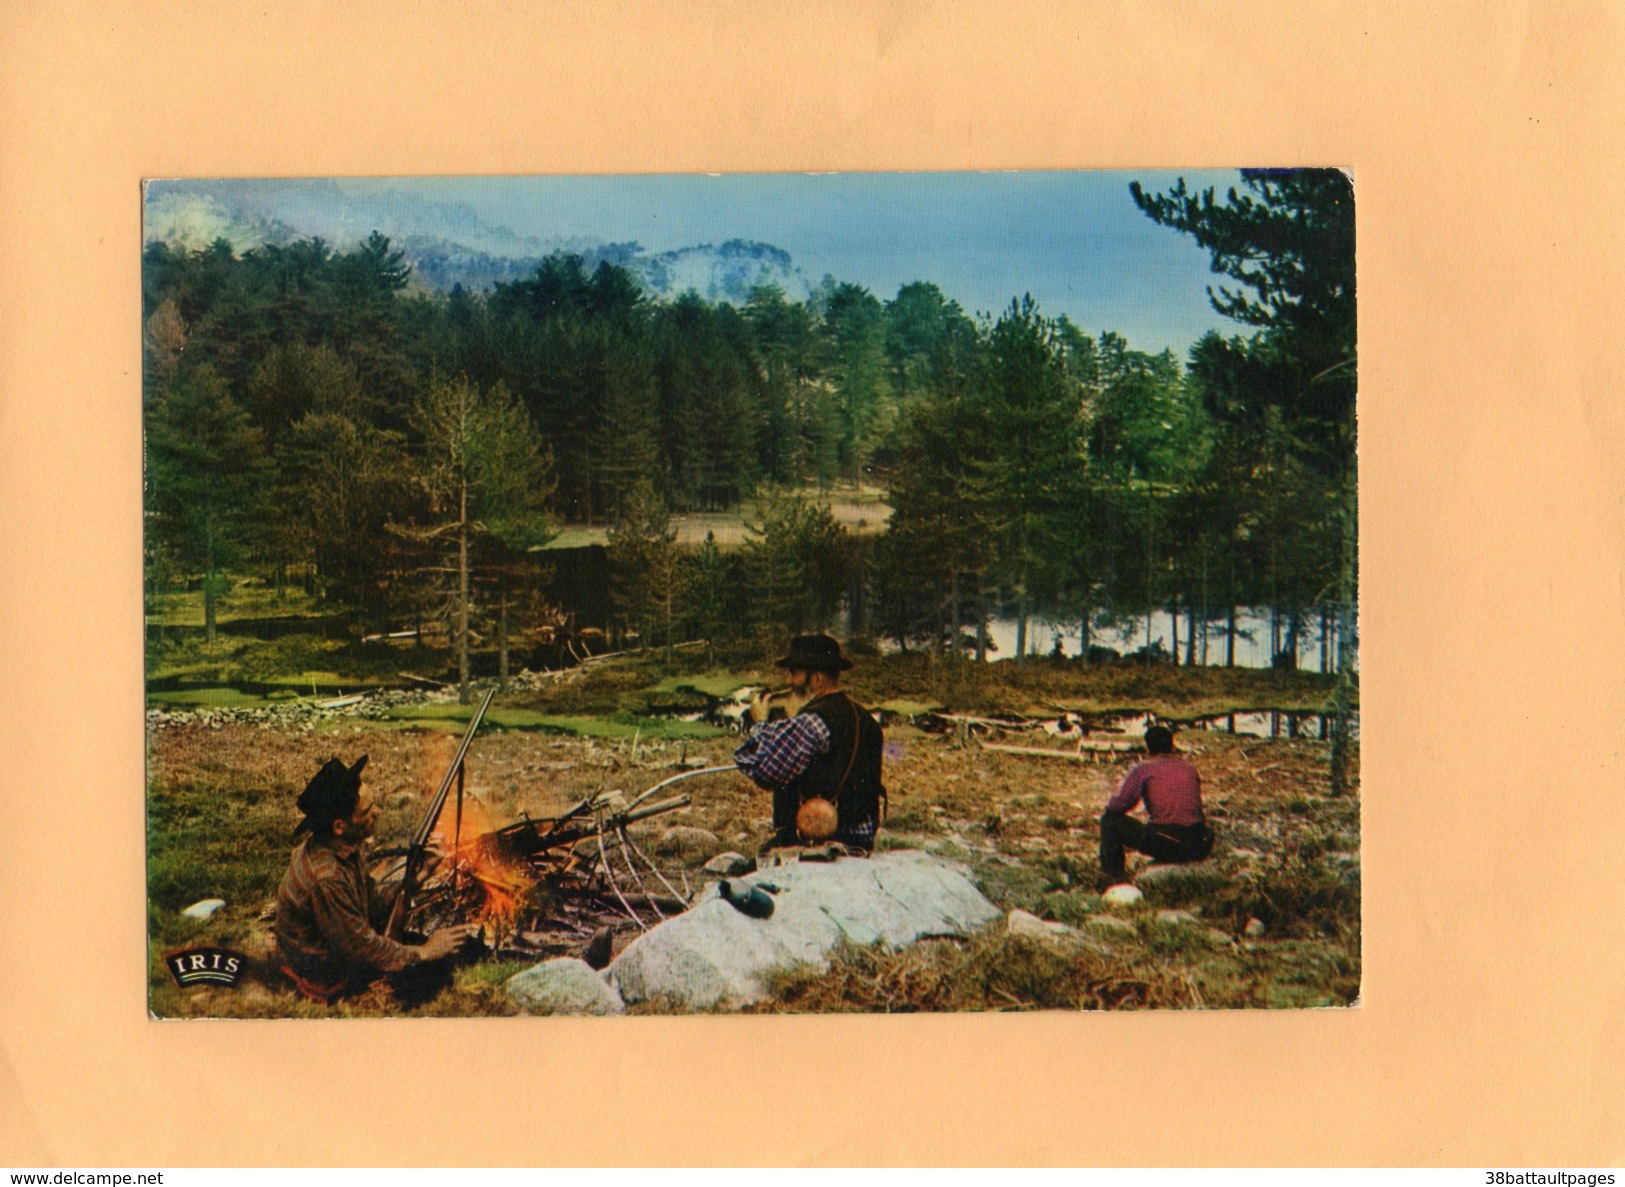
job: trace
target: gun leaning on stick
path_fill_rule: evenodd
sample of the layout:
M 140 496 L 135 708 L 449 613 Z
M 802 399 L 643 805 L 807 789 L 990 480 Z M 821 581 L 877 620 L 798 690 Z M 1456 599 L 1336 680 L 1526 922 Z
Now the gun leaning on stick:
M 457 786 L 459 813 L 463 795 L 465 759 L 471 743 L 494 696 L 495 689 L 488 691 L 478 709 L 472 716 L 458 749 L 422 819 L 415 830 L 407 850 L 400 892 L 392 910 L 385 934 L 399 941 L 403 934 L 413 898 L 419 889 L 429 840 L 440 818 L 449 792 L 454 782 Z

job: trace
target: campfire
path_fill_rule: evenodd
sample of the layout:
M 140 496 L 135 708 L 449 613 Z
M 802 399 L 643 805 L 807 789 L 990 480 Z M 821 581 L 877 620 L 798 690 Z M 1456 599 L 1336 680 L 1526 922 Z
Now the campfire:
M 489 807 L 464 788 L 466 752 L 490 702 L 489 694 L 475 715 L 408 847 L 377 851 L 378 859 L 393 859 L 381 877 L 400 877 L 407 905 L 403 929 L 423 935 L 450 924 L 480 923 L 485 947 L 497 958 L 530 959 L 581 952 L 588 942 L 626 927 L 642 931 L 688 908 L 693 892 L 684 873 L 676 871 L 677 884 L 632 840 L 630 825 L 684 808 L 692 801 L 687 793 L 656 799 L 657 794 L 680 780 L 732 768 L 712 768 L 681 772 L 628 800 L 621 791 L 586 798 L 557 815 L 498 825 Z M 443 855 L 437 869 L 423 878 L 425 856 L 432 851 Z

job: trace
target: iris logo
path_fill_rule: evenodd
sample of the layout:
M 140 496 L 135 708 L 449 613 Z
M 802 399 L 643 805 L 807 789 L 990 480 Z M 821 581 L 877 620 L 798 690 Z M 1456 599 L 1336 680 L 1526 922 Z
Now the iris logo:
M 201 983 L 221 984 L 235 989 L 246 963 L 245 958 L 239 953 L 227 949 L 211 947 L 200 947 L 167 954 L 164 960 L 171 974 L 180 986 L 189 986 Z

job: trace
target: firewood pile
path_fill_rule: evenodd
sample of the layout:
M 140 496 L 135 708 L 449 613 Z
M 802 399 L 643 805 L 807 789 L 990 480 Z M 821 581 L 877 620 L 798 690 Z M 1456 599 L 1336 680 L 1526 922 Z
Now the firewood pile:
M 424 935 L 451 924 L 480 923 L 485 948 L 495 959 L 538 960 L 561 955 L 579 955 L 592 946 L 607 947 L 609 933 L 646 930 L 687 910 L 696 889 L 681 869 L 664 869 L 633 839 L 632 825 L 687 807 L 692 799 L 685 793 L 657 800 L 655 794 L 678 780 L 724 768 L 683 772 L 628 801 L 617 791 L 585 799 L 554 818 L 530 818 L 453 842 L 436 873 L 423 884 L 412 905 L 411 929 Z M 382 872 L 385 882 L 404 866 L 404 850 L 384 850 L 375 856 L 397 862 Z

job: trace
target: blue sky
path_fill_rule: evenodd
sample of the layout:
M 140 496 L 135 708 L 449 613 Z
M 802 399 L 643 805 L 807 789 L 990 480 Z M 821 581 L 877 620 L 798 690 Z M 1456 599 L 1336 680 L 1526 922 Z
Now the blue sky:
M 1209 256 L 1187 236 L 1154 224 L 1135 207 L 1127 189 L 1130 179 L 1158 191 L 1183 175 L 1193 188 L 1240 185 L 1236 171 L 869 174 L 403 179 L 339 183 L 344 187 L 382 187 L 429 202 L 465 202 L 485 221 L 536 237 L 577 236 L 613 241 L 636 240 L 652 252 L 737 238 L 763 241 L 785 249 L 814 282 L 826 273 L 865 285 L 881 299 L 892 298 L 900 285 L 918 279 L 931 280 L 969 312 L 997 312 L 1028 291 L 1048 314 L 1066 314 L 1090 334 L 1115 329 L 1141 350 L 1175 349 L 1181 356 L 1200 335 L 1213 327 L 1228 335 L 1242 329 L 1215 314 L 1208 302 Z

